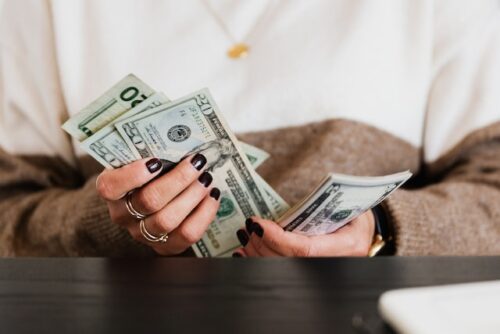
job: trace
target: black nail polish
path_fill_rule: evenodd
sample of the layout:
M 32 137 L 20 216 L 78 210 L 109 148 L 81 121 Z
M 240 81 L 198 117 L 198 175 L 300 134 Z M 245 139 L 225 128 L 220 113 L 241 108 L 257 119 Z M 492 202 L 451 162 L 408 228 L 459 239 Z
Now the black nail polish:
M 219 189 L 218 188 L 214 188 L 211 190 L 209 195 L 216 200 L 218 200 L 220 196 L 221 193 Z
M 239 229 L 236 234 L 237 234 L 238 239 L 242 246 L 246 246 L 249 240 L 249 237 L 247 233 L 243 229 Z
M 146 162 L 146 166 L 148 170 L 150 173 L 154 173 L 162 168 L 162 162 L 157 158 L 152 158 Z
M 264 233 L 264 231 L 260 224 L 256 223 L 253 223 L 252 228 L 253 230 L 258 236 L 262 238 Z
M 203 172 L 198 179 L 198 180 L 203 186 L 207 187 L 212 183 L 213 179 L 213 178 L 210 173 L 206 172 Z
M 191 160 L 191 164 L 193 165 L 195 169 L 200 170 L 204 167 L 207 162 L 207 160 L 205 156 L 201 154 L 197 153 Z
M 162 164 L 162 170 L 160 174 L 161 175 L 167 174 L 169 172 L 173 169 L 179 164 L 170 161 L 161 159 Z
M 236 253 L 235 251 L 232 255 L 232 257 L 239 258 L 243 256 L 239 253 L 237 251 Z
M 245 226 L 247 231 L 249 234 L 253 233 L 253 229 L 252 225 L 254 224 L 253 220 L 251 218 L 247 218 L 245 222 Z

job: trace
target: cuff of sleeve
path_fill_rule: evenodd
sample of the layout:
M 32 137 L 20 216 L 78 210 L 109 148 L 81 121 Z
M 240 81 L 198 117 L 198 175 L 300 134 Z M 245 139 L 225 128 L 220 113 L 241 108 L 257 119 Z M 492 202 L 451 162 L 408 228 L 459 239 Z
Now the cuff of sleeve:
M 402 190 L 396 190 L 383 204 L 384 207 L 393 225 L 396 255 L 429 255 L 431 250 L 430 243 L 432 239 L 431 231 L 427 224 L 427 218 L 425 203 L 420 203 L 412 191 Z
M 68 217 L 69 221 L 75 219 L 75 226 L 72 245 L 74 255 L 83 256 L 109 256 L 113 257 L 130 256 L 153 256 L 154 252 L 151 248 L 136 241 L 131 237 L 127 230 L 111 222 L 107 206 L 104 200 L 99 197 L 95 189 L 95 178 L 91 178 L 87 183 L 83 189 L 79 190 L 82 194 L 81 196 L 75 196 L 78 202 L 74 206 L 80 212 L 73 212 L 75 218 Z

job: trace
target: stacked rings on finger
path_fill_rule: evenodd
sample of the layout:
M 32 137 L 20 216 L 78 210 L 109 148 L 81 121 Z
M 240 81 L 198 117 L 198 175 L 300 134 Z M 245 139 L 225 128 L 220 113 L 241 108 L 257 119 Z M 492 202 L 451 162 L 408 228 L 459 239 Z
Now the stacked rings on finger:
M 159 242 L 163 243 L 167 242 L 168 238 L 168 234 L 166 233 L 159 235 L 161 236 L 156 236 L 151 233 L 146 229 L 145 224 L 145 219 L 147 216 L 141 213 L 134 208 L 132 204 L 131 199 L 133 191 L 127 193 L 125 199 L 125 203 L 127 210 L 132 216 L 140 221 L 140 231 L 142 235 L 147 241 L 155 243 Z
M 131 196 L 133 193 L 133 191 L 131 191 L 127 193 L 125 200 L 125 204 L 128 211 L 133 217 L 139 220 L 146 218 L 146 215 L 143 214 L 137 211 L 133 206 L 131 202 Z
M 147 241 L 151 242 L 156 243 L 158 242 L 163 243 L 167 242 L 168 238 L 169 237 L 167 233 L 160 234 L 159 236 L 156 236 L 147 231 L 145 224 L 145 219 L 141 219 L 140 222 L 140 231 L 141 233 Z

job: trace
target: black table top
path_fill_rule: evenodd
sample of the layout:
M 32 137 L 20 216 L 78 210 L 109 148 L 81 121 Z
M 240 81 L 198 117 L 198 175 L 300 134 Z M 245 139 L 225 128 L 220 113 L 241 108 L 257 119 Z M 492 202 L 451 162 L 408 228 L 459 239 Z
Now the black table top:
M 390 333 L 377 314 L 377 301 L 382 292 L 395 288 L 500 279 L 500 257 L 440 257 L 408 258 L 388 257 L 384 258 L 292 259 L 191 259 L 185 258 L 145 259 L 0 259 L 0 333 L 34 332 L 39 333 L 121 333 L 125 332 L 174 333 L 196 332 L 204 333 Z

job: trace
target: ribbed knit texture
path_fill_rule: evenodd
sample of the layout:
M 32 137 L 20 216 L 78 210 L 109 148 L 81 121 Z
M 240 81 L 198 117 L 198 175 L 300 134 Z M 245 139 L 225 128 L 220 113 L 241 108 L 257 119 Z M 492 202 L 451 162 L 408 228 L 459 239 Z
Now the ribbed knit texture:
M 337 172 L 358 175 L 382 175 L 408 169 L 417 175 L 405 188 L 397 191 L 383 204 L 395 229 L 397 255 L 456 254 L 500 254 L 500 158 L 500 124 L 496 124 L 473 133 L 440 160 L 431 165 L 421 164 L 422 152 L 403 141 L 385 132 L 364 124 L 345 120 L 332 120 L 303 126 L 239 135 L 240 139 L 264 149 L 272 155 L 257 171 L 292 205 L 309 193 L 326 173 Z M 45 157 L 17 157 L 1 152 L 0 157 L 0 254 L 4 256 L 78 255 L 137 256 L 154 255 L 150 249 L 133 241 L 126 231 L 111 222 L 105 202 L 99 198 L 95 189 L 95 176 L 102 168 L 89 157 L 81 159 L 79 170 L 72 169 L 60 159 Z
M 14 157 L 0 151 L 0 256 L 74 256 L 83 255 L 90 256 L 105 255 L 110 256 L 153 255 L 152 251 L 147 247 L 135 242 L 125 230 L 111 223 L 106 204 L 98 196 L 95 189 L 95 175 L 84 182 L 84 175 L 66 165 L 62 159 L 43 157 Z

